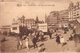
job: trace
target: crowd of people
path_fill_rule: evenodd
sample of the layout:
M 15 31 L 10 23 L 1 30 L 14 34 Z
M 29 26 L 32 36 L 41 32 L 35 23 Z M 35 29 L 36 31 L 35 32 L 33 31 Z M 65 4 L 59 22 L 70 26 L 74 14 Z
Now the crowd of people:
M 74 41 L 76 48 L 77 46 L 77 44 L 80 43 L 80 34 L 77 34 L 74 29 L 71 30 L 74 31 L 70 34 L 66 42 L 64 37 L 65 36 L 63 36 L 60 34 L 56 34 L 56 41 L 58 44 L 62 44 L 62 46 L 66 45 L 68 41 Z M 67 34 L 68 29 L 66 32 Z M 65 35 L 65 30 L 64 33 Z
M 18 35 L 18 42 L 17 49 L 22 49 L 23 42 L 21 41 L 25 40 L 25 42 L 26 48 L 30 49 L 29 39 L 30 40 L 32 41 L 33 45 L 34 48 L 38 48 L 39 46 L 38 47 L 36 43 L 39 41 L 44 41 L 44 33 L 41 31 L 29 29 L 28 28 L 24 26 L 20 26 L 20 33 Z M 56 41 L 58 44 L 61 43 L 63 47 L 64 43 L 65 45 L 64 38 L 64 37 L 60 35 L 56 34 Z M 48 36 L 49 34 L 50 39 L 52 39 L 53 29 L 49 29 L 48 32 Z M 57 30 L 54 30 L 55 33 L 58 29 L 55 29 Z M 64 32 L 65 32 L 65 31 L 64 30 Z
M 24 46 L 28 49 L 32 48 L 30 47 L 33 46 L 35 50 L 35 48 L 39 48 L 41 47 L 37 45 L 37 42 L 40 41 L 44 41 L 44 33 L 41 31 L 36 30 L 28 29 L 26 25 L 25 27 L 24 24 L 22 27 L 22 24 L 19 28 L 19 32 L 21 33 L 17 34 L 17 38 L 18 44 L 17 42 L 17 47 L 18 51 L 20 49 L 22 49 L 24 43 L 26 45 Z M 57 34 L 55 35 L 57 44 L 62 44 L 62 47 L 68 43 L 66 42 L 65 41 L 64 35 L 63 37 L 62 34 L 58 34 L 56 33 L 59 29 L 57 29 L 53 31 L 53 29 L 49 29 L 48 32 L 49 38 L 52 39 L 52 37 L 53 39 L 52 34 L 55 33 Z M 69 36 L 69 39 L 66 41 L 73 41 L 74 39 L 75 45 L 76 47 L 77 45 L 77 43 L 80 42 L 80 34 L 76 34 L 73 29 L 73 34 L 72 32 Z M 62 28 L 61 30 L 65 31 L 64 32 L 64 34 L 66 34 L 69 28 L 63 28 L 65 29 Z M 30 45 L 29 43 L 30 39 L 33 45 Z M 25 43 L 22 42 L 25 40 Z
M 62 26 L 62 28 L 54 30 L 54 34 L 55 32 L 56 34 L 55 37 L 56 35 L 56 40 L 57 44 L 62 44 L 62 46 L 66 45 L 68 41 L 74 41 L 76 48 L 77 46 L 77 44 L 80 43 L 80 34 L 78 34 L 75 32 L 75 28 L 73 27 L 72 29 L 70 28 L 65 27 L 64 29 Z M 62 36 L 61 32 L 60 34 L 56 33 L 58 31 L 61 30 L 62 30 L 64 34 L 68 34 L 66 33 L 70 30 L 72 30 L 72 33 L 69 35 L 67 36 L 69 36 L 66 42 L 63 34 Z M 50 30 L 48 31 L 50 39 L 52 38 L 53 30 L 51 29 L 52 30 L 48 29 Z
M 37 45 L 37 42 L 42 41 L 44 41 L 44 33 L 41 31 L 36 30 L 32 29 L 28 29 L 27 26 L 21 25 L 19 27 L 19 33 L 15 34 L 17 35 L 17 48 L 18 50 L 23 48 L 23 44 L 25 44 L 25 47 L 28 49 L 32 48 L 30 47 L 33 46 L 34 49 L 37 48 L 41 49 L 39 48 L 41 47 Z M 57 34 L 55 35 L 54 35 L 56 40 L 55 40 L 58 46 L 58 44 L 61 44 L 63 48 L 63 46 L 68 44 L 66 43 L 69 41 L 74 41 L 76 48 L 77 46 L 77 44 L 80 43 L 80 34 L 76 34 L 75 29 L 74 28 L 76 27 L 67 28 L 67 27 L 64 28 L 63 26 L 62 28 L 59 29 L 59 28 L 54 29 L 50 28 L 48 29 L 48 33 L 46 34 L 48 34 L 50 39 L 53 39 L 53 34 L 55 33 Z M 58 34 L 57 32 L 60 30 L 62 30 L 64 34 L 67 34 L 68 31 L 71 30 L 73 31 L 69 36 L 67 41 L 65 41 L 64 35 L 60 34 L 62 33 Z M 3 35 L 7 35 L 7 33 L 8 32 L 4 31 Z M 32 42 L 32 46 L 29 42 L 30 41 Z M 25 43 L 22 42 L 25 41 Z
M 17 39 L 18 39 L 17 49 L 22 49 L 23 44 L 27 45 L 26 46 L 26 48 L 30 49 L 31 44 L 30 46 L 29 41 L 30 39 L 33 44 L 34 49 L 39 47 L 37 45 L 36 43 L 39 41 L 43 41 L 44 37 L 43 39 L 44 36 L 44 33 L 41 31 L 40 31 L 29 29 L 25 26 L 21 26 L 19 27 L 20 31 L 19 29 L 20 33 L 18 34 L 16 35 L 18 35 Z M 25 43 L 21 42 L 24 40 L 25 40 Z

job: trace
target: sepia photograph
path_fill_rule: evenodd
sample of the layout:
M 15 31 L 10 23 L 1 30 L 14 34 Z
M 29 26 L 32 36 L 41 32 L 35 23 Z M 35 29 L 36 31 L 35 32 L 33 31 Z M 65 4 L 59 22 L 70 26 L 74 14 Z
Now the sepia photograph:
M 47 53 L 51 52 L 51 53 L 55 52 L 53 53 L 58 53 L 62 52 L 64 53 L 68 52 L 66 53 L 76 53 L 80 52 L 80 0 L 0 0 L 0 53 Z

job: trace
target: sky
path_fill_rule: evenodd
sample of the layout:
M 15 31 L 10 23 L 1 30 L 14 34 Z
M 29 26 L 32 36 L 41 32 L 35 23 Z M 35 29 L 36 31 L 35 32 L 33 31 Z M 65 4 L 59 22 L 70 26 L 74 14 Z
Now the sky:
M 24 15 L 26 19 L 35 19 L 36 17 L 37 15 L 39 19 L 40 20 L 45 20 L 45 14 L 48 15 L 50 15 L 48 14 L 52 11 L 57 11 L 64 10 L 68 8 L 70 2 L 73 2 L 75 3 L 80 0 L 3 0 L 3 2 L 0 2 L 0 26 L 5 25 L 10 25 L 12 23 L 12 19 L 14 18 L 17 19 L 23 15 Z M 17 6 L 19 4 L 22 6 Z

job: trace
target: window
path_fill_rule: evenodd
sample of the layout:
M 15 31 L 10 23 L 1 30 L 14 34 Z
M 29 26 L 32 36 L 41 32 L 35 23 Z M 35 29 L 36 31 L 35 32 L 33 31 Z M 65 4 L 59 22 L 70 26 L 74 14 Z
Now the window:
M 14 27 L 11 29 L 16 30 L 17 30 L 17 27 Z

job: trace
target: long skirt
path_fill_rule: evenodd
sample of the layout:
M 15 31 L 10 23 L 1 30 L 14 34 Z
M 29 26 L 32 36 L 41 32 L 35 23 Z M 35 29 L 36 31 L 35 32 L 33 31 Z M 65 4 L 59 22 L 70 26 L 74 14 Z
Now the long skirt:
M 27 40 L 25 43 L 26 43 L 26 47 L 28 48 L 29 44 Z

